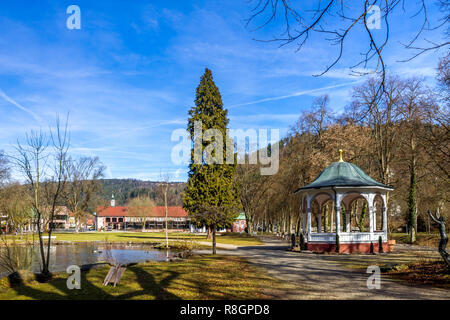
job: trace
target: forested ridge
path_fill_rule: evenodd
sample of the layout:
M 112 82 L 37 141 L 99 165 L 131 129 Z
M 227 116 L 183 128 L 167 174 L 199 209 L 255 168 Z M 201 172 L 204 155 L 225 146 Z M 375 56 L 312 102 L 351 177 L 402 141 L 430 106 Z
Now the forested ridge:
M 163 205 L 163 201 L 159 195 L 157 189 L 161 182 L 155 181 L 146 181 L 135 179 L 100 179 L 99 181 L 102 186 L 101 191 L 101 199 L 104 201 L 109 201 L 113 193 L 118 207 L 121 206 L 127 205 L 130 200 L 139 196 L 147 196 L 151 199 L 156 202 L 157 205 Z M 182 206 L 181 194 L 185 188 L 185 182 L 170 182 L 169 193 L 171 193 L 171 197 L 168 197 L 170 206 Z

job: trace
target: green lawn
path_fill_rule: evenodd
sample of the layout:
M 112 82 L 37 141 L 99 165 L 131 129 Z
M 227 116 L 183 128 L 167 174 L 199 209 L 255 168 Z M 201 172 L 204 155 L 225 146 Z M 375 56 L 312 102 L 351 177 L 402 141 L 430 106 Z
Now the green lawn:
M 4 300 L 15 299 L 193 299 L 197 300 L 212 299 L 271 299 L 278 298 L 285 292 L 292 289 L 290 285 L 267 276 L 264 271 L 251 265 L 244 258 L 227 256 L 198 255 L 185 260 L 174 262 L 156 262 L 139 264 L 128 268 L 117 287 L 109 286 L 103 288 L 102 283 L 108 271 L 109 267 L 94 268 L 81 274 L 81 290 L 68 290 L 66 284 L 68 275 L 64 273 L 56 274 L 50 282 L 42 284 L 36 281 L 32 276 L 22 284 L 11 288 L 7 278 L 0 279 L 0 299 Z
M 440 239 L 440 235 L 437 233 L 433 233 L 429 234 L 424 232 L 421 232 L 417 234 L 417 238 L 415 243 L 413 244 L 424 246 L 435 247 L 437 248 L 439 244 Z M 409 243 L 409 235 L 408 235 L 404 233 L 390 233 L 389 238 L 397 241 L 397 243 Z
M 156 243 L 165 241 L 166 237 L 164 232 L 84 232 L 82 233 L 56 233 L 52 234 L 57 238 L 51 241 L 91 242 L 96 241 L 119 242 L 148 243 Z M 260 240 L 247 234 L 233 233 L 227 233 L 217 237 L 217 243 L 227 244 L 231 244 L 239 246 L 244 246 L 259 245 L 263 243 Z M 171 241 L 182 240 L 206 241 L 211 242 L 211 240 L 207 240 L 205 235 L 201 235 L 186 233 L 169 233 L 169 238 Z M 20 237 L 18 236 L 14 238 L 18 241 L 22 241 L 19 239 L 31 239 L 31 236 L 26 236 Z M 8 239 L 12 239 L 13 236 L 8 236 Z M 37 236 L 35 234 L 35 240 L 37 240 Z

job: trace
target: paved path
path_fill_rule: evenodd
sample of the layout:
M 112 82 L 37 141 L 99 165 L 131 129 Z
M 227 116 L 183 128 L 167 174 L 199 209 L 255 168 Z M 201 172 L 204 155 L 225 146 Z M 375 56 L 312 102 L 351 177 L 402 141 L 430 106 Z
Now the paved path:
M 216 243 L 216 248 L 220 248 L 224 249 L 235 250 L 239 248 L 238 246 L 230 244 Z M 195 241 L 197 244 L 207 246 L 211 246 L 212 248 L 212 242 L 202 241 Z
M 345 259 L 345 256 L 304 253 L 286 251 L 288 244 L 279 240 L 271 239 L 264 239 L 265 245 L 248 247 L 240 247 L 235 250 L 219 250 L 218 253 L 223 254 L 239 255 L 248 259 L 252 264 L 266 269 L 271 276 L 288 281 L 297 288 L 294 293 L 283 294 L 279 299 L 450 299 L 450 290 L 420 285 L 411 286 L 402 281 L 393 279 L 386 275 L 382 275 L 381 282 L 381 289 L 375 289 L 369 290 L 366 283 L 369 276 L 364 270 L 348 269 L 336 259 Z

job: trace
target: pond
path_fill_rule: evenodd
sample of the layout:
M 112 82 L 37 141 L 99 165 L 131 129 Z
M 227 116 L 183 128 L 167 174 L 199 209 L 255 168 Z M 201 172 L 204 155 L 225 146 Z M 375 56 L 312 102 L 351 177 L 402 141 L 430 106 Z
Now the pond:
M 171 259 L 174 255 L 171 251 L 158 250 L 149 245 L 131 244 L 101 244 L 91 243 L 87 244 L 81 243 L 74 244 L 52 245 L 50 249 L 50 266 L 49 268 L 51 272 L 65 272 L 68 266 L 73 265 L 80 266 L 105 262 L 118 263 L 122 264 L 146 262 L 147 261 L 166 261 L 167 257 Z M 17 246 L 12 251 L 14 256 L 20 257 L 22 266 L 21 269 L 27 269 L 36 272 L 40 272 L 40 262 L 39 245 L 33 247 Z M 0 277 L 8 276 L 8 272 L 5 268 L 0 266 Z M 0 250 L 5 250 L 5 248 L 0 248 Z M 29 259 L 32 255 L 33 259 Z

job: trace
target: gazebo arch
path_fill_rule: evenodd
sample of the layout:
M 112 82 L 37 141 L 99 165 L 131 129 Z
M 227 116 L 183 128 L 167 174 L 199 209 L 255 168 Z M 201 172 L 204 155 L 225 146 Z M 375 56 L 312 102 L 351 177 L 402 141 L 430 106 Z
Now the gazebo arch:
M 387 226 L 387 208 L 386 201 L 388 192 L 394 188 L 375 181 L 354 164 L 342 161 L 342 150 L 340 150 L 340 160 L 331 164 L 309 185 L 300 188 L 294 192 L 301 194 L 303 202 L 302 209 L 302 232 L 307 244 L 307 249 L 314 251 L 331 251 L 336 249 L 336 243 L 339 238 L 340 252 L 370 252 L 377 249 L 380 237 L 388 251 Z M 363 232 L 352 232 L 351 227 L 350 204 L 358 198 L 363 198 L 367 204 L 367 211 L 369 222 L 369 228 Z M 332 212 L 335 228 L 325 233 L 322 227 L 322 207 L 330 200 L 334 203 Z M 314 233 L 312 227 L 312 202 L 316 202 L 318 206 L 319 222 Z M 341 216 L 343 207 L 346 215 Z M 377 225 L 377 218 L 381 222 Z
M 352 216 L 352 212 L 353 206 L 358 200 L 363 200 L 363 201 L 367 206 L 367 210 L 369 206 L 368 196 L 366 194 L 354 191 L 350 191 L 343 194 L 342 198 L 341 207 L 345 208 L 346 217 L 345 232 L 353 232 L 352 227 L 352 218 L 355 217 L 356 219 L 356 215 Z M 363 207 L 362 209 L 361 207 L 361 214 L 362 214 Z M 370 225 L 367 227 L 370 228 Z
M 374 215 L 375 231 L 383 230 L 384 226 L 384 222 L 385 218 L 383 214 L 386 208 L 385 202 L 385 198 L 382 194 L 378 193 L 377 193 L 373 199 Z

